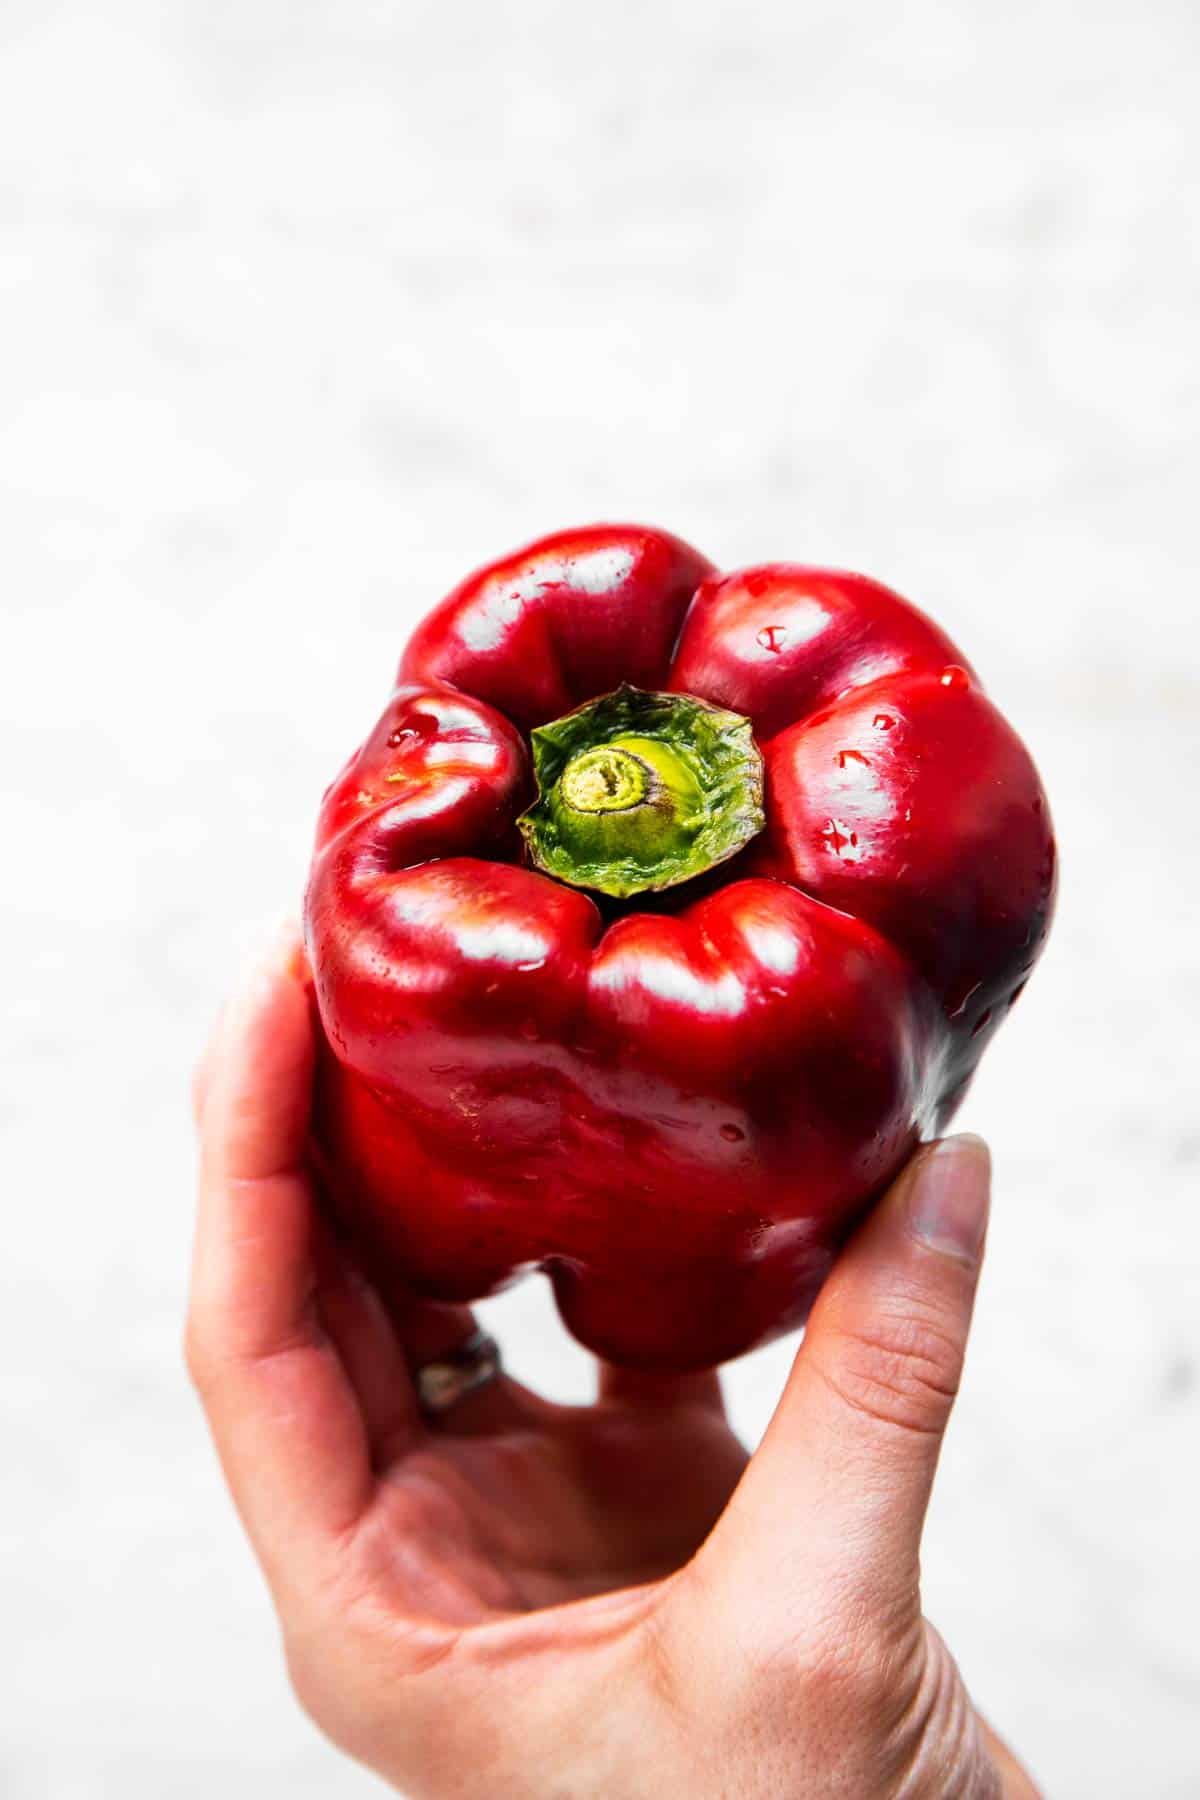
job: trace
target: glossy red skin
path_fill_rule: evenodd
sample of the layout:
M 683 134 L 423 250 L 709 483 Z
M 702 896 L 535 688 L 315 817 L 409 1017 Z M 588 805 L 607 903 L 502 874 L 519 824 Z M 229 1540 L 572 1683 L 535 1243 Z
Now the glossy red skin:
M 447 1301 L 482 1297 L 531 1267 L 548 1272 L 567 1328 L 605 1358 L 643 1368 L 686 1369 L 718 1363 L 802 1322 L 845 1234 L 922 1138 L 945 1125 L 997 1023 L 1022 987 L 1047 932 L 1054 896 L 1054 846 L 1043 792 L 1030 759 L 945 634 L 894 593 L 861 577 L 780 565 L 719 578 L 696 552 L 667 535 L 630 526 L 561 533 L 471 577 L 416 629 L 383 719 L 324 799 L 305 917 L 326 1041 L 318 1086 L 317 1141 L 330 1198 L 378 1277 Z M 690 889 L 602 912 L 589 896 L 525 867 L 514 819 L 532 795 L 525 732 L 620 683 L 690 692 L 750 716 L 765 760 L 767 828 L 739 857 Z

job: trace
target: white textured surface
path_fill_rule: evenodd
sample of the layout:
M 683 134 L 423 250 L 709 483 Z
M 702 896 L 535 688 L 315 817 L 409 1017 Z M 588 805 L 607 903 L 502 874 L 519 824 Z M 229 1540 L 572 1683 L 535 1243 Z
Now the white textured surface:
M 0 1787 L 8 1800 L 355 1796 L 372 1784 L 319 1743 L 287 1696 L 268 1609 L 220 1486 L 177 1356 L 192 1195 L 184 1075 L 254 922 L 295 902 L 318 791 L 376 710 L 409 621 L 475 562 L 552 526 L 608 515 L 661 521 L 726 563 L 788 555 L 865 567 L 914 596 L 958 635 L 1039 756 L 1061 830 L 1065 877 L 1057 934 L 1027 997 L 992 1050 L 963 1120 L 997 1143 L 999 1202 L 970 1368 L 928 1536 L 928 1604 L 987 1708 L 1060 1798 L 1164 1800 L 1200 1793 L 1197 1389 L 1200 1337 L 1197 567 L 1198 17 L 1188 4 L 968 4 L 557 5 L 7 0 L 0 8 L 0 423 L 8 872 L 3 888 L 6 1250 L 3 1263 L 3 1688 Z M 587 1369 L 531 1288 L 494 1307 L 511 1361 L 562 1394 L 583 1392 Z M 734 1368 L 728 1386 L 747 1433 L 761 1429 L 789 1356 L 785 1345 Z

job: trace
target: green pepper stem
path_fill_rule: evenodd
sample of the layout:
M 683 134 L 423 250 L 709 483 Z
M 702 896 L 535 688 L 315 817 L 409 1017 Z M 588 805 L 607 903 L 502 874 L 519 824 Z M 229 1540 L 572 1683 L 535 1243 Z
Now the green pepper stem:
M 647 796 L 651 781 L 651 770 L 643 760 L 630 752 L 611 744 L 581 752 L 570 760 L 560 778 L 560 794 L 564 806 L 573 811 L 586 814 L 599 814 L 625 810 L 642 802 Z
M 539 797 L 519 822 L 535 866 L 568 883 L 620 897 L 679 885 L 732 855 L 762 827 L 762 763 L 746 719 L 685 695 L 654 694 L 626 686 L 531 734 Z

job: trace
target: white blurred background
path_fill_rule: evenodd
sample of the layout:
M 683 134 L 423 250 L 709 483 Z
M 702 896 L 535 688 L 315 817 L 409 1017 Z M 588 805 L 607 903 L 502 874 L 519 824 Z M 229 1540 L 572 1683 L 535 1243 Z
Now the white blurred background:
M 7 1800 L 351 1799 L 374 1784 L 322 1745 L 287 1694 L 271 1614 L 218 1479 L 178 1355 L 192 1204 L 185 1075 L 219 998 L 263 922 L 297 905 L 318 793 L 375 715 L 410 623 L 474 564 L 549 529 L 603 516 L 662 523 L 727 565 L 779 556 L 854 566 L 899 586 L 956 634 L 1040 760 L 1061 832 L 1064 883 L 1056 935 L 1027 996 L 990 1052 L 962 1121 L 995 1142 L 999 1195 L 969 1370 L 927 1537 L 927 1604 L 984 1706 L 1057 1798 L 1177 1800 L 1200 1793 L 1200 1451 L 1200 1162 L 1197 530 L 1200 267 L 1199 14 L 1184 0 L 1010 3 L 631 4 L 0 0 L 0 542 L 4 622 L 4 1180 L 0 1788 Z M 584 1395 L 590 1374 L 534 1285 L 490 1308 L 512 1365 L 559 1396 Z M 730 1369 L 727 1391 L 750 1440 L 766 1421 L 793 1347 L 786 1343 Z

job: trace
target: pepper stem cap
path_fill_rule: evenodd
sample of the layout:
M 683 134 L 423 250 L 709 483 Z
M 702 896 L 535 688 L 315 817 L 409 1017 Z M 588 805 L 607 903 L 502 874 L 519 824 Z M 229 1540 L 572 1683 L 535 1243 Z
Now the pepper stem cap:
M 763 765 L 748 718 L 685 694 L 656 693 L 625 685 L 532 732 L 531 739 L 538 798 L 518 821 L 533 865 L 561 881 L 619 898 L 666 889 L 688 881 L 734 855 L 763 828 Z

